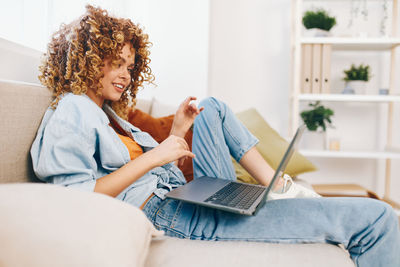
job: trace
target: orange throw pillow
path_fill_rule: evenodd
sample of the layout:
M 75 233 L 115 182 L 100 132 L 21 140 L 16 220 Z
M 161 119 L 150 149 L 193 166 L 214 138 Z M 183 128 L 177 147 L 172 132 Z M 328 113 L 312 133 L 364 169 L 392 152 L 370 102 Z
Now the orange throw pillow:
M 129 122 L 143 131 L 149 133 L 156 141 L 160 143 L 168 137 L 171 129 L 174 118 L 174 115 L 170 115 L 165 117 L 155 118 L 148 114 L 138 109 L 129 109 L 128 120 Z M 193 179 L 193 170 L 192 159 L 186 159 L 183 164 L 183 165 L 179 167 L 183 173 L 185 177 L 188 182 Z M 193 135 L 192 130 L 189 130 L 184 138 L 189 145 L 190 151 L 192 148 L 192 137 Z

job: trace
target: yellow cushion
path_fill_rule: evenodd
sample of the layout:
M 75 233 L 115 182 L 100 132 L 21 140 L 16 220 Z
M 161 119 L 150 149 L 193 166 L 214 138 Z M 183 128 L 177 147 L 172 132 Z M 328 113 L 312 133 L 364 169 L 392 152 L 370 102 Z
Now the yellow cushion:
M 254 135 L 261 141 L 257 144 L 257 148 L 260 153 L 273 169 L 277 168 L 289 144 L 285 139 L 284 139 L 273 129 L 269 125 L 255 109 L 250 109 L 236 114 L 239 119 L 250 131 Z M 288 174 L 293 177 L 305 172 L 315 171 L 316 167 L 307 159 L 299 153 L 295 152 L 288 164 L 285 171 Z M 236 173 L 239 181 L 250 183 L 258 183 L 255 179 L 234 160 L 233 161 Z

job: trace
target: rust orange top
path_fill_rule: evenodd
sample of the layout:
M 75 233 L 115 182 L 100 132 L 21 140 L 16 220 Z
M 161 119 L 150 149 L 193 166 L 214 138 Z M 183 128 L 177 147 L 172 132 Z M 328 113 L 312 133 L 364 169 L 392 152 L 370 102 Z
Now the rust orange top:
M 143 149 L 131 138 L 127 136 L 122 135 L 117 132 L 117 134 L 121 140 L 127 148 L 129 152 L 130 158 L 132 160 L 143 154 Z
M 110 125 L 115 131 L 120 139 L 127 148 L 129 152 L 130 158 L 132 160 L 138 157 L 143 154 L 143 150 L 140 145 L 135 142 L 132 138 L 128 136 L 116 122 L 110 118 Z

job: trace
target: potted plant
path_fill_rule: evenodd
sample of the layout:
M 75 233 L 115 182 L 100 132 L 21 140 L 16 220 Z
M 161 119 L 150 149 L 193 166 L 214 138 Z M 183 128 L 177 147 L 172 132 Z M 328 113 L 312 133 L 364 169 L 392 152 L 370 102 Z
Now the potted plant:
M 350 68 L 351 69 L 345 70 L 343 71 L 345 75 L 343 79 L 346 83 L 343 93 L 348 94 L 364 94 L 366 90 L 366 84 L 369 80 L 371 76 L 370 72 L 370 68 L 369 65 L 365 65 L 365 66 L 362 64 L 356 67 L 353 63 Z
M 336 20 L 335 17 L 331 17 L 324 9 L 319 9 L 315 11 L 310 10 L 305 12 L 302 19 L 303 24 L 307 30 L 305 35 L 312 37 L 324 37 L 329 35 L 329 32 L 332 27 L 336 24 Z
M 321 105 L 320 101 L 316 101 L 318 102 L 308 104 L 313 109 L 301 111 L 300 115 L 308 130 L 308 136 L 309 137 L 305 136 L 305 146 L 309 149 L 323 149 L 327 147 L 327 139 L 326 132 L 327 126 L 332 126 L 331 118 L 334 114 L 334 111 Z

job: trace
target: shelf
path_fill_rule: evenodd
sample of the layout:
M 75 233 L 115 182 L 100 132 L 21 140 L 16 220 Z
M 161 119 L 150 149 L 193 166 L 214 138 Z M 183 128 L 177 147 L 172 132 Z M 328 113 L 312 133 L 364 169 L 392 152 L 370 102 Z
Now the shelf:
M 301 38 L 300 43 L 303 44 L 332 44 L 332 48 L 336 50 L 388 50 L 394 47 L 400 46 L 400 38 L 356 38 L 334 37 L 318 37 L 310 38 Z
M 297 98 L 301 101 L 327 101 L 360 102 L 400 102 L 400 96 L 398 95 L 360 95 L 338 94 L 300 94 Z
M 379 199 L 378 195 L 374 192 L 360 185 L 356 184 L 313 184 L 312 186 L 315 191 L 319 194 L 326 197 L 368 197 L 376 199 Z
M 310 150 L 300 149 L 301 150 L 299 152 L 303 155 L 307 157 L 330 158 L 338 158 L 373 159 L 400 159 L 400 153 L 398 152 L 380 151 L 382 152 L 376 151 L 340 151 L 318 150 Z
M 341 1 L 346 3 L 349 1 L 347 0 L 318 0 L 320 1 L 312 0 L 303 0 L 303 2 L 322 2 L 320 3 L 327 2 L 337 2 Z M 367 1 L 374 2 L 372 1 L 378 2 L 382 2 L 382 0 L 369 0 Z M 394 0 L 390 0 L 387 2 L 391 2 Z

